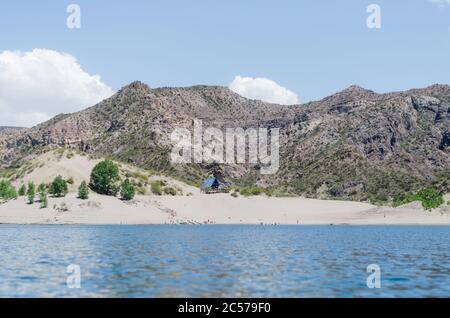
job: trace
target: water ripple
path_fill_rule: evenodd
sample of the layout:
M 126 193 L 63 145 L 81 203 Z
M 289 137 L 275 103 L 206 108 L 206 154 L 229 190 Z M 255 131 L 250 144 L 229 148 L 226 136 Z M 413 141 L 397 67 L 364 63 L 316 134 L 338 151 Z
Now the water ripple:
M 450 228 L 434 226 L 275 226 L 30 226 L 0 225 L 0 297 L 289 297 L 450 297 Z M 382 288 L 370 289 L 366 287 L 367 265 L 377 263 L 382 270 Z M 66 285 L 68 264 L 78 264 L 81 269 L 82 280 L 80 289 L 69 289 Z

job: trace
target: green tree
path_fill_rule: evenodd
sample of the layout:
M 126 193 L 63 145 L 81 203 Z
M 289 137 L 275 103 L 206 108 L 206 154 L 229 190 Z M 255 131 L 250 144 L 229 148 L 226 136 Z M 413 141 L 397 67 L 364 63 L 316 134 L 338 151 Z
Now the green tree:
M 88 199 L 89 195 L 89 188 L 86 182 L 84 181 L 83 180 L 78 189 L 78 197 L 83 200 L 84 200 Z
M 5 180 L 1 179 L 3 180 L 0 180 L 0 198 L 5 199 L 7 199 L 9 188 L 9 181 Z
M 110 160 L 104 160 L 95 166 L 91 173 L 90 180 L 90 186 L 92 190 L 100 194 L 115 196 L 117 195 L 119 189 L 118 185 L 119 177 L 119 168 L 115 163 Z
M 134 198 L 135 194 L 135 189 L 134 187 L 129 180 L 130 179 L 126 179 L 121 185 L 121 198 L 124 200 L 131 200 Z
M 48 190 L 44 189 L 43 190 L 39 192 L 40 200 L 40 208 L 43 209 L 48 207 L 48 198 L 47 191 Z
M 27 197 L 28 195 L 28 202 L 29 204 L 33 204 L 34 202 L 36 192 L 35 185 L 31 180 L 28 184 Z
M 23 183 L 19 189 L 18 195 L 21 196 L 25 196 L 27 191 L 25 184 L 24 185 Z
M 17 199 L 18 195 L 17 194 L 16 188 L 12 185 L 10 181 L 6 180 L 0 180 L 0 199 L 6 200 Z
M 40 184 L 39 185 L 37 191 L 38 193 L 42 193 L 42 192 L 47 190 L 47 188 L 46 184 L 42 183 Z
M 430 188 L 425 188 L 421 190 L 414 194 L 410 194 L 404 195 L 401 194 L 396 196 L 393 201 L 393 205 L 398 206 L 406 204 L 411 202 L 418 201 L 422 202 L 422 206 L 427 210 L 430 210 L 436 208 L 445 203 L 443 195 L 435 188 L 428 187 Z
M 57 176 L 53 181 L 50 187 L 50 192 L 53 196 L 58 197 L 64 197 L 68 192 L 68 187 L 67 183 L 61 176 Z
M 443 204 L 444 204 L 445 201 L 442 194 L 441 194 L 434 188 L 427 188 L 420 190 L 417 194 L 417 195 L 420 199 L 422 202 L 423 207 L 427 210 L 433 209 L 438 207 Z

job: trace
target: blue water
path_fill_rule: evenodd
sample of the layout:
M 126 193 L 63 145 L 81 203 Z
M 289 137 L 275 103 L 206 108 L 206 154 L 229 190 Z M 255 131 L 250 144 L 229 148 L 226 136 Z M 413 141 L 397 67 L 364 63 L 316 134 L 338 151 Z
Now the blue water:
M 0 225 L 0 297 L 203 297 L 409 297 L 450 296 L 450 227 L 376 226 L 129 226 L 34 226 Z M 369 289 L 366 283 L 367 275 L 366 269 L 369 264 L 379 264 L 381 271 L 381 288 Z M 71 264 L 78 264 L 81 270 L 81 289 L 67 288 L 67 267 Z

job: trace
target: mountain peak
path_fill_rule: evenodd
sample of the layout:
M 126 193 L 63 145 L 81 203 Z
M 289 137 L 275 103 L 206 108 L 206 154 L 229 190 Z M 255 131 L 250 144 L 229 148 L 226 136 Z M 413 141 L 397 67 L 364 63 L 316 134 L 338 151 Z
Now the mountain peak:
M 324 99 L 322 101 L 329 102 L 332 104 L 337 104 L 345 102 L 363 99 L 368 99 L 376 97 L 378 94 L 371 90 L 369 90 L 357 85 L 352 85 L 347 88 Z
M 373 94 L 375 93 L 371 90 L 365 88 L 358 85 L 352 85 L 342 91 L 341 92 L 353 93 L 357 93 L 361 94 L 362 93 Z
M 425 88 L 415 89 L 406 92 L 408 93 L 419 94 L 434 96 L 438 97 L 442 95 L 448 95 L 450 92 L 450 86 L 445 84 L 434 84 Z
M 133 81 L 133 82 L 121 88 L 120 91 L 126 91 L 130 90 L 137 91 L 142 91 L 147 92 L 147 93 L 151 91 L 151 88 L 146 84 L 140 81 Z

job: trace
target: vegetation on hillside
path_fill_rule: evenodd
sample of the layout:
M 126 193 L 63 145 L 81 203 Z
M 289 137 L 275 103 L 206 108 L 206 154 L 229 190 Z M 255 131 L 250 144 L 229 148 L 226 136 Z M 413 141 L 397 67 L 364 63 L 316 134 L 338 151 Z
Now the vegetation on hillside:
M 135 195 L 135 189 L 128 178 L 121 184 L 121 198 L 124 200 L 128 201 L 133 199 Z
M 154 181 L 152 182 L 151 183 L 151 189 L 152 193 L 159 196 L 163 194 L 162 190 L 161 183 L 160 181 Z
M 272 196 L 272 192 L 273 193 L 271 189 L 256 187 L 245 187 L 239 189 L 239 194 L 246 197 L 253 196 L 257 196 L 262 194 L 266 194 L 268 196 Z
M 176 196 L 177 194 L 177 190 L 175 188 L 171 187 L 164 187 L 163 190 L 166 195 Z
M 27 194 L 28 200 L 28 204 L 33 204 L 35 199 L 36 191 L 34 182 L 29 181 L 31 182 L 28 183 Z
M 40 187 L 39 196 L 40 204 L 40 208 L 43 209 L 48 207 L 48 196 L 46 187 Z
M 182 190 L 177 187 L 172 187 L 167 185 L 167 183 L 163 180 L 155 180 L 150 183 L 151 188 L 151 192 L 155 195 L 160 196 L 164 194 L 167 195 L 175 196 L 180 193 L 182 193 Z
M 20 196 L 25 196 L 27 191 L 26 185 L 24 184 L 22 184 L 19 189 L 18 194 Z
M 409 194 L 401 196 L 397 196 L 394 200 L 394 206 L 399 206 L 410 203 L 416 201 L 421 201 L 422 205 L 426 210 L 430 210 L 438 207 L 445 203 L 443 195 L 436 190 L 438 189 L 432 188 L 425 188 L 413 194 Z
M 47 187 L 48 188 L 46 184 L 44 183 L 40 183 L 37 189 L 37 192 L 40 193 L 44 191 L 47 191 Z
M 0 179 L 0 199 L 3 200 L 7 201 L 10 200 L 17 199 L 18 195 L 18 194 L 15 188 L 11 183 L 10 181 L 2 179 L 1 181 Z
M 83 200 L 87 200 L 89 197 L 89 188 L 86 182 L 84 181 L 82 181 L 78 189 L 78 198 Z
M 112 196 L 116 196 L 119 190 L 118 182 L 120 178 L 119 175 L 119 169 L 117 165 L 113 161 L 109 160 L 104 160 L 95 166 L 91 173 L 90 184 L 91 189 L 96 192 L 100 194 L 108 195 Z
M 64 197 L 68 192 L 68 188 L 67 181 L 64 180 L 61 176 L 57 176 L 53 181 L 51 184 L 50 189 L 50 194 L 51 194 L 55 197 Z

